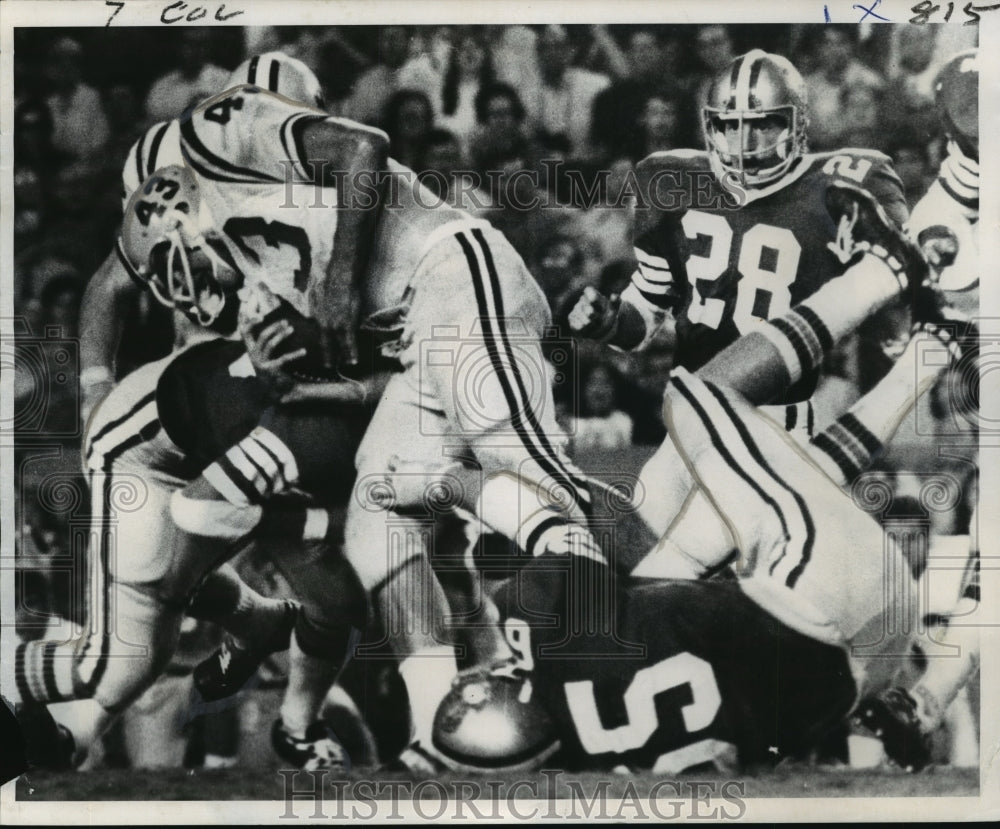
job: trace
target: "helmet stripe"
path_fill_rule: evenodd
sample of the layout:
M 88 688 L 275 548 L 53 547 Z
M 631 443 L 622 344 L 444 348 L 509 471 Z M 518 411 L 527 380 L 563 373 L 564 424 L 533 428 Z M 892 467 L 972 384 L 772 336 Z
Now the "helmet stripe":
M 268 89 L 272 92 L 278 92 L 279 89 L 278 84 L 278 79 L 280 67 L 279 61 L 272 59 L 269 74 Z
M 257 69 L 259 61 L 259 56 L 254 56 L 251 60 L 249 65 L 247 81 L 249 84 L 256 85 L 256 81 Z
M 756 59 L 751 62 L 751 67 L 748 84 L 747 96 L 747 103 L 748 107 L 753 108 L 754 102 L 756 98 L 756 91 L 761 72 L 763 61 L 759 59 Z
M 135 146 L 135 161 L 139 186 L 145 180 L 146 176 L 144 172 L 143 155 L 143 150 L 148 133 L 147 130 L 140 138 L 138 142 Z
M 738 75 L 734 95 L 737 102 L 736 107 L 741 110 L 750 109 L 751 78 L 754 74 L 753 70 L 756 69 L 759 77 L 760 53 L 751 52 L 739 62 Z
M 169 122 L 164 122 L 159 128 L 153 138 L 151 143 L 147 161 L 147 175 L 151 175 L 157 168 L 157 157 L 162 140 L 170 125 Z
M 727 108 L 731 110 L 737 108 L 737 84 L 741 68 L 745 61 L 742 55 L 734 61 L 732 66 L 730 80 L 730 96 Z

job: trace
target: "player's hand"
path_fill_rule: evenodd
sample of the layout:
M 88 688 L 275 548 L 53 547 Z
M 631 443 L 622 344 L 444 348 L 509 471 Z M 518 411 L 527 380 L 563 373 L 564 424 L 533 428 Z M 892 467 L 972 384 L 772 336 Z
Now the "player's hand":
M 295 383 L 294 377 L 285 369 L 289 364 L 304 357 L 307 353 L 304 347 L 278 355 L 279 348 L 295 331 L 288 320 L 278 320 L 260 329 L 254 334 L 251 326 L 241 326 L 241 331 L 247 350 L 248 355 L 258 376 L 280 394 L 287 392 Z
M 923 233 L 924 239 L 921 245 L 921 250 L 931 267 L 933 281 L 937 280 L 943 270 L 954 263 L 959 251 L 959 243 L 953 232 L 943 227 L 929 229 L 932 231 L 941 231 L 933 234 Z
M 601 340 L 609 337 L 615 329 L 621 302 L 620 296 L 616 294 L 606 297 L 589 285 L 584 291 L 569 314 L 568 320 L 572 331 L 579 335 L 590 339 Z

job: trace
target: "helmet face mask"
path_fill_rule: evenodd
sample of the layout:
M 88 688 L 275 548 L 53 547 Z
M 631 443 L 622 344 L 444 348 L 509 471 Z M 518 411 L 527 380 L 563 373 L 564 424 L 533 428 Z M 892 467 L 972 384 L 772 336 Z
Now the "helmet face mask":
M 725 173 L 737 175 L 745 187 L 761 186 L 781 179 L 806 151 L 806 130 L 808 119 L 804 79 L 787 59 L 757 49 L 739 57 L 718 77 L 711 90 L 708 104 L 703 109 L 702 125 L 707 149 L 715 164 Z
M 181 311 L 202 325 L 210 325 L 217 319 L 225 304 L 227 289 L 239 281 L 238 275 L 213 246 L 202 229 L 207 219 L 194 177 L 185 167 L 171 166 L 157 171 L 134 193 L 126 210 L 122 231 L 123 249 L 137 275 L 146 283 L 154 297 L 163 305 Z
M 705 132 L 711 149 L 724 169 L 739 174 L 747 184 L 763 184 L 781 177 L 798 157 L 795 144 L 797 114 L 794 105 L 759 113 L 730 113 L 709 107 L 705 108 Z

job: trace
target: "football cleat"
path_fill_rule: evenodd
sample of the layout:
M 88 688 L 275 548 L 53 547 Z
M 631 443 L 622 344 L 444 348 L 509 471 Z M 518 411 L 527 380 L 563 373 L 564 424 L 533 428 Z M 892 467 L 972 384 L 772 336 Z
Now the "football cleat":
M 237 645 L 231 636 L 226 636 L 221 646 L 212 654 L 196 666 L 193 673 L 194 684 L 203 701 L 210 702 L 223 699 L 240 691 L 255 676 L 260 665 L 269 654 L 288 649 L 299 608 L 296 602 L 286 600 L 284 614 L 267 639 L 251 650 Z
M 76 744 L 72 733 L 64 726 L 56 722 L 45 705 L 37 703 L 21 703 L 16 706 L 16 718 L 26 745 L 26 759 L 30 766 L 47 770 L 59 771 L 72 769 L 75 764 Z
M 477 668 L 461 672 L 454 680 L 451 689 L 439 706 L 433 728 L 433 747 L 453 769 L 475 773 L 526 771 L 536 769 L 560 748 L 555 725 L 537 699 L 533 697 L 530 676 L 505 663 L 493 669 Z
M 303 738 L 297 738 L 288 732 L 280 718 L 273 723 L 271 738 L 274 750 L 281 759 L 302 770 L 311 771 L 322 769 L 330 769 L 337 775 L 346 775 L 350 770 L 351 764 L 350 758 L 330 728 L 323 721 L 316 721 L 308 727 Z
M 890 268 L 904 291 L 910 286 L 914 286 L 914 294 L 922 288 L 929 275 L 929 267 L 920 249 L 892 221 L 872 194 L 861 188 L 836 180 L 828 186 L 825 198 L 827 210 L 837 226 L 836 240 L 828 244 L 828 248 L 846 266 L 853 265 L 866 254 L 871 254 L 883 260 Z
M 855 721 L 880 739 L 889 758 L 907 772 L 921 771 L 929 762 L 931 757 L 929 736 L 924 733 L 916 711 L 917 704 L 910 694 L 902 687 L 891 687 L 877 694 L 862 700 L 855 714 Z

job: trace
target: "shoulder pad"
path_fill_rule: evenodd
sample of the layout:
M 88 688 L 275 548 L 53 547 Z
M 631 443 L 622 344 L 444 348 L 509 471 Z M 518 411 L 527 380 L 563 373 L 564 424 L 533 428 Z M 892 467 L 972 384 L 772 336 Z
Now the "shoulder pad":
M 660 169 L 666 169 L 683 170 L 687 169 L 698 170 L 711 170 L 708 155 L 705 151 L 688 149 L 675 150 L 655 152 L 648 156 L 637 164 L 637 171 L 654 171 Z

